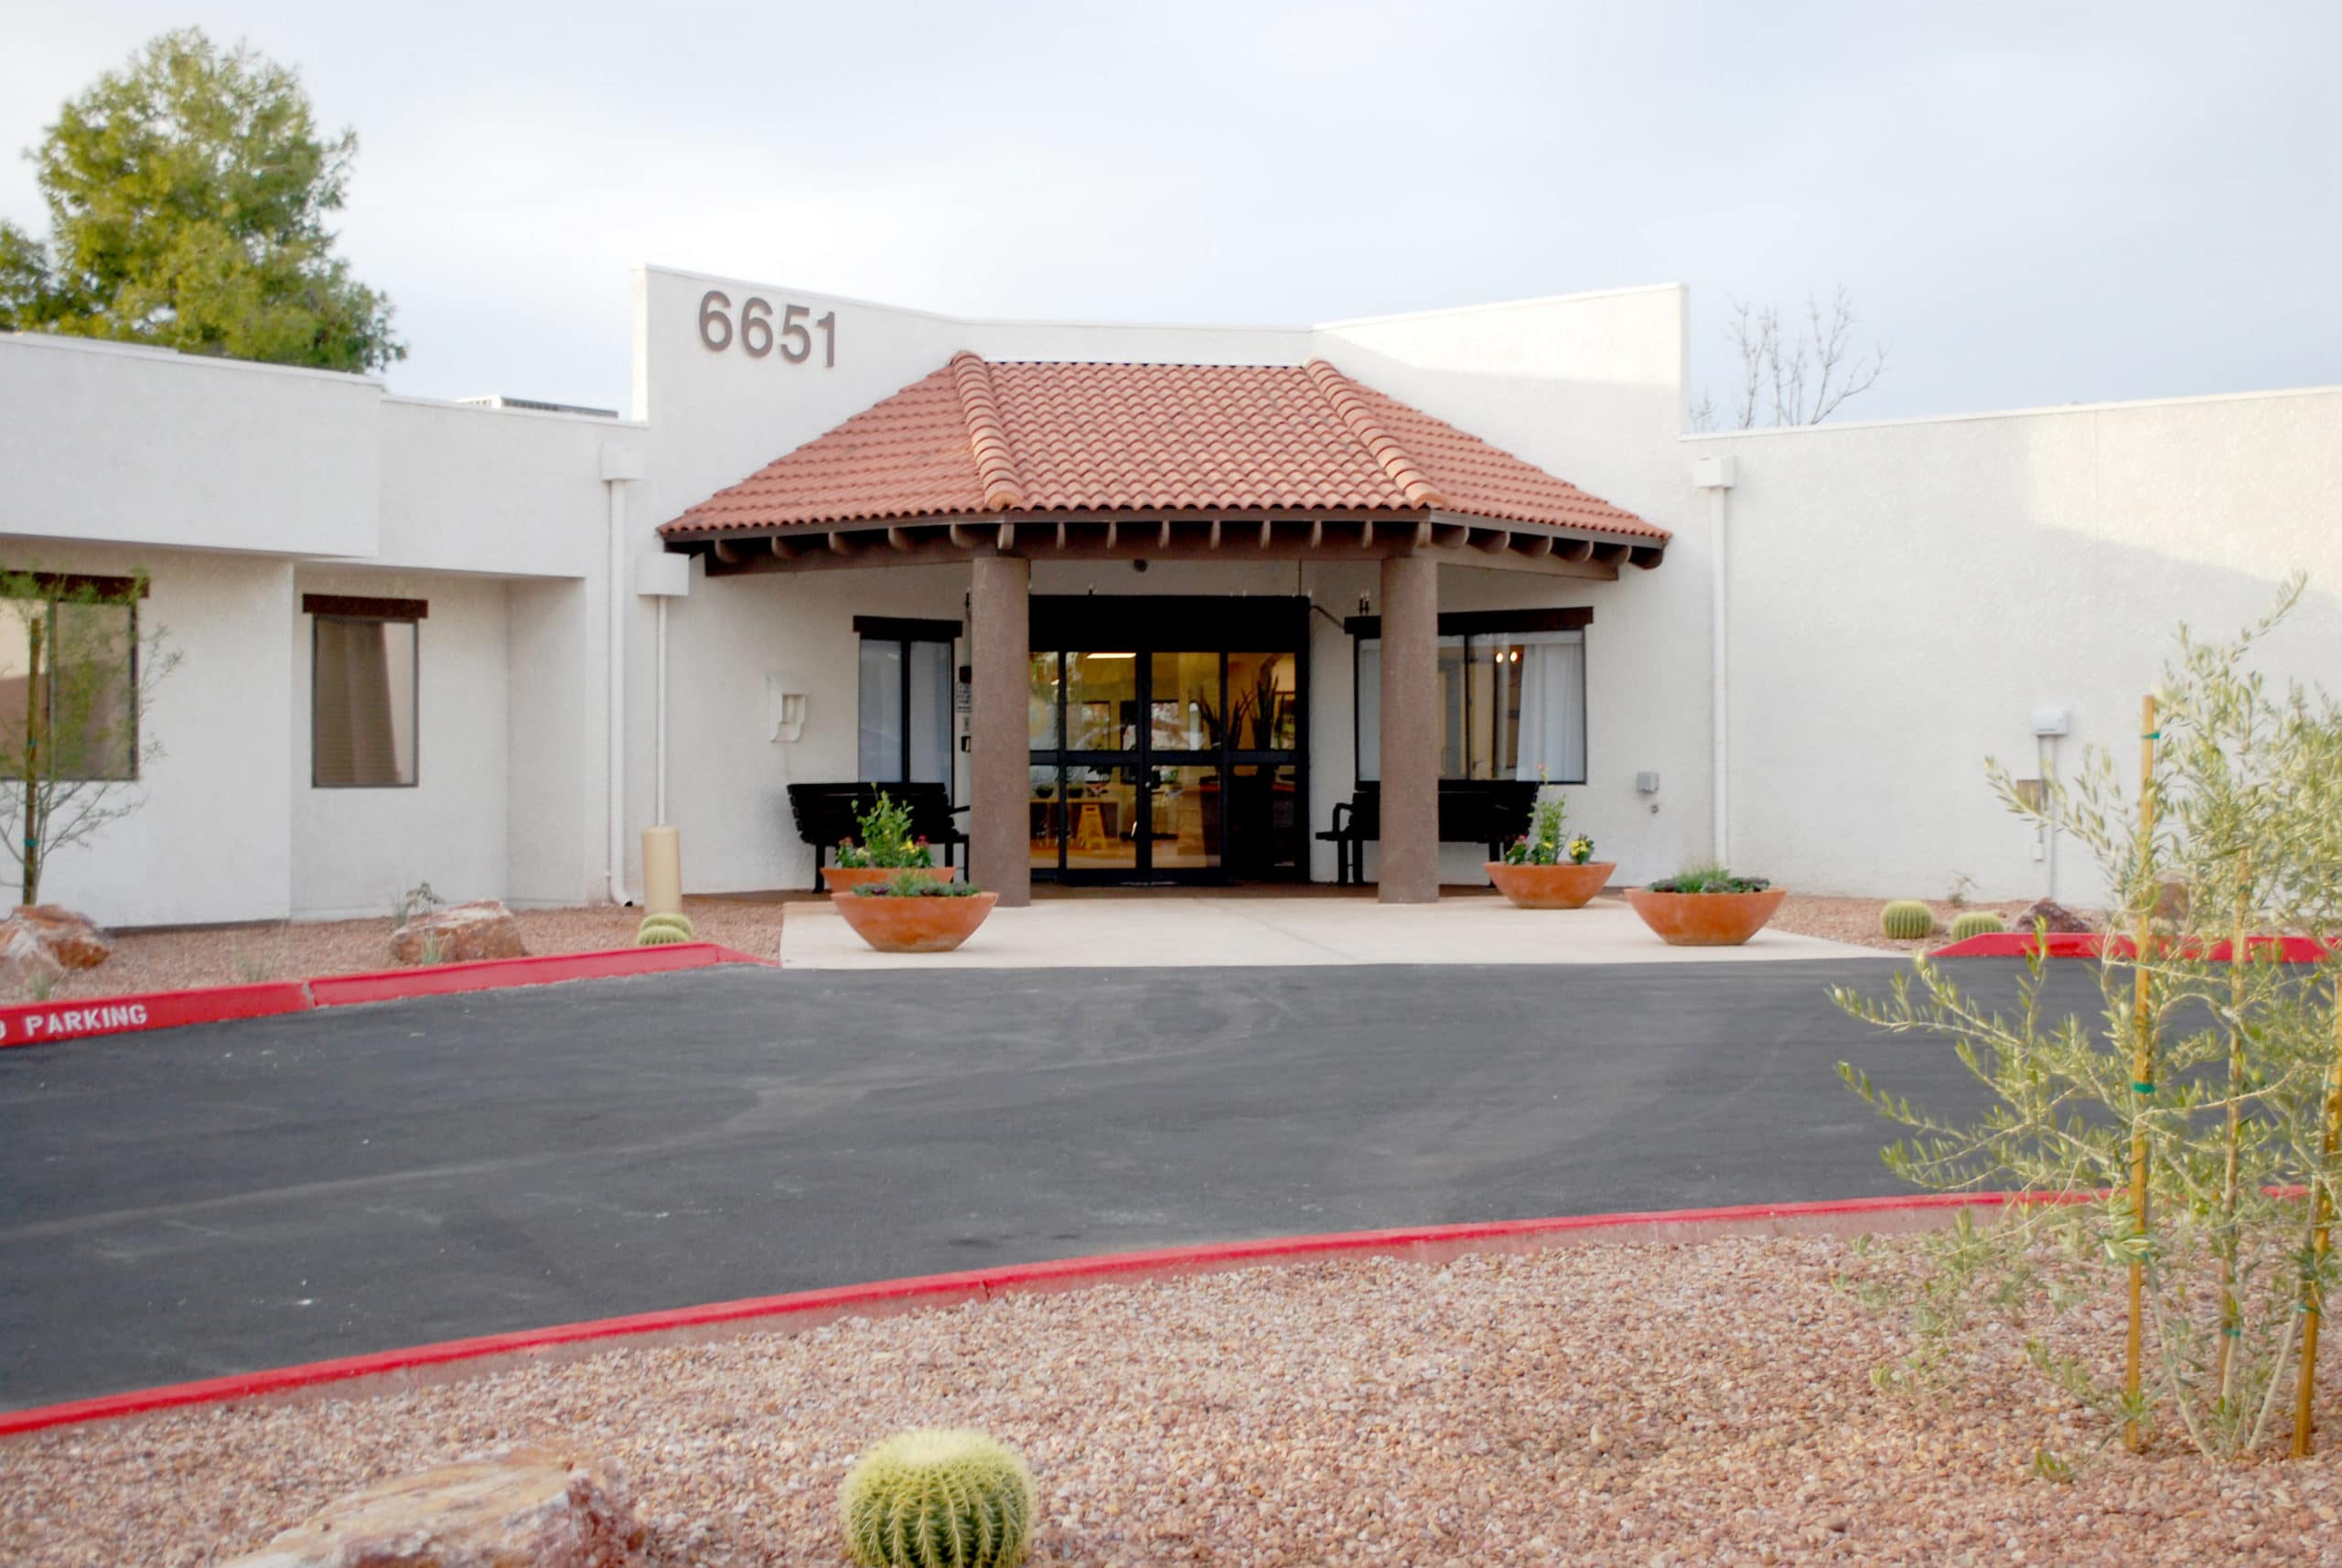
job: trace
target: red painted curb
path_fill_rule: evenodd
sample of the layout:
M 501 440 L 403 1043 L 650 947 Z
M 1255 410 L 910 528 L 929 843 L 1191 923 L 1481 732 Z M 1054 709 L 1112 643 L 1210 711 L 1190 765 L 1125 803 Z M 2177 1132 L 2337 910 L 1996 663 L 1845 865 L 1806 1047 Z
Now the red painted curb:
M 316 1005 L 322 1007 L 677 971 L 728 963 L 759 963 L 763 961 L 711 942 L 691 942 L 670 945 L 469 961 L 421 968 L 319 977 L 307 983 Z
M 726 1302 L 466 1338 L 0 1413 L 0 1437 L 204 1403 L 222 1403 L 360 1379 L 628 1337 L 771 1321 L 804 1326 L 852 1315 L 954 1305 L 1008 1294 L 1060 1289 L 1362 1254 L 1456 1255 L 1472 1250 L 1636 1227 L 1683 1229 L 1789 1220 L 1827 1219 L 2005 1206 L 2006 1194 L 1928 1195 L 1541 1219 L 1320 1234 L 1144 1251 L 901 1279 Z
M 2045 933 L 2041 944 L 2045 955 L 2051 958 L 2127 959 L 2135 955 L 2135 945 L 2132 938 L 2089 933 Z M 2032 956 L 2036 943 L 2034 932 L 2000 932 L 1981 934 L 1934 950 L 1929 956 L 1936 958 L 2025 958 Z M 2248 937 L 2248 957 L 2272 953 L 2283 962 L 2319 962 L 2328 956 L 2327 945 L 2307 937 Z M 2221 940 L 2185 954 L 2215 962 L 2228 962 L 2234 947 L 2230 941 Z
M 0 1047 L 25 1046 L 209 1022 L 259 1017 L 307 1010 L 312 1004 L 306 989 L 301 982 L 267 983 L 129 994 L 91 999 L 0 1006 Z
M 121 995 L 0 1007 L 0 1048 L 306 1011 L 315 1008 L 736 964 L 778 967 L 771 961 L 706 941 L 655 947 L 476 961 L 422 969 Z

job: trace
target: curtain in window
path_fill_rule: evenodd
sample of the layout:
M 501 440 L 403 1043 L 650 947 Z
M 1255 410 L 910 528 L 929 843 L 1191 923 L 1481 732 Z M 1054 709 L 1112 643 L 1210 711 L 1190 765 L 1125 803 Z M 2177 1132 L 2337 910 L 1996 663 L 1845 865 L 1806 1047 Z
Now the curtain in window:
M 904 643 L 890 639 L 865 639 L 860 643 L 858 777 L 865 780 L 895 781 L 902 779 L 902 673 Z
M 1520 654 L 1520 705 L 1516 779 L 1535 780 L 1542 776 L 1555 781 L 1581 781 L 1585 778 L 1585 649 L 1582 632 L 1514 634 L 1506 639 L 1518 647 Z
M 412 739 L 414 628 L 412 623 L 320 618 L 316 621 L 313 706 L 313 780 L 318 786 L 392 786 L 414 782 Z
M 953 672 L 951 663 L 952 643 L 942 641 L 913 641 L 871 637 L 860 643 L 858 778 L 876 782 L 951 782 Z M 909 733 L 904 733 L 907 704 Z
M 948 784 L 951 782 L 951 744 L 952 645 L 948 642 L 920 642 L 908 643 L 910 733 L 909 781 Z

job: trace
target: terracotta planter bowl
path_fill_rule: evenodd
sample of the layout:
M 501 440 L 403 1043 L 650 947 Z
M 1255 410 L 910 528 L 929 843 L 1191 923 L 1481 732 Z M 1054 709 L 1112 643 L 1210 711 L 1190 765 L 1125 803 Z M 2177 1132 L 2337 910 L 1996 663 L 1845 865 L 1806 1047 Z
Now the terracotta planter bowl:
M 1662 893 L 1631 888 L 1626 897 L 1648 927 L 1670 945 L 1694 947 L 1738 946 L 1746 942 L 1770 920 L 1788 895 L 1785 888 L 1774 888 L 1754 893 Z
M 1566 863 L 1550 865 L 1487 863 L 1487 870 L 1493 884 L 1516 908 L 1541 909 L 1573 909 L 1582 908 L 1604 888 L 1616 867 L 1616 863 L 1593 861 L 1582 865 Z
M 956 950 L 982 925 L 999 899 L 997 892 L 983 892 L 965 897 L 868 897 L 852 893 L 834 894 L 832 900 L 848 924 L 870 947 L 884 952 L 943 952 Z
M 959 868 L 947 866 L 899 868 L 877 867 L 831 867 L 822 868 L 822 881 L 825 891 L 850 893 L 862 886 L 888 884 L 904 870 L 917 870 L 935 881 L 950 883 L 957 879 Z

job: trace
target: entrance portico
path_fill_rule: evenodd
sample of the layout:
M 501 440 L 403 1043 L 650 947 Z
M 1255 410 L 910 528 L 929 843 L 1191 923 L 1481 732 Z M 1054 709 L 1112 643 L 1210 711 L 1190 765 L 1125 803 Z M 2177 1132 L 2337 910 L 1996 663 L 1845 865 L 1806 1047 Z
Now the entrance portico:
M 1330 364 L 1219 366 L 988 361 L 965 354 L 662 527 L 668 549 L 704 554 L 710 578 L 967 564 L 971 875 L 1012 908 L 1027 902 L 1037 837 L 1082 829 L 1069 797 L 1052 814 L 1038 789 L 1062 789 L 1070 766 L 1127 778 L 1112 836 L 1132 838 L 1133 864 L 1152 865 L 1159 800 L 1180 789 L 1223 802 L 1211 844 L 1224 845 L 1238 751 L 1224 728 L 1234 717 L 1225 663 L 1214 666 L 1212 693 L 1160 712 L 1151 669 L 1097 704 L 1113 742 L 1101 748 L 1052 730 L 1058 783 L 1038 782 L 1037 669 L 1055 650 L 1033 643 L 1033 562 L 1373 563 L 1380 584 L 1380 898 L 1416 903 L 1437 897 L 1441 727 L 1438 572 L 1442 565 L 1599 581 L 1660 564 L 1669 535 L 1663 531 L 1469 435 L 1351 381 Z M 1052 724 L 1073 723 L 1061 683 Z M 1280 766 L 1273 751 L 1241 766 Z M 1072 682 L 1069 654 L 1055 678 Z

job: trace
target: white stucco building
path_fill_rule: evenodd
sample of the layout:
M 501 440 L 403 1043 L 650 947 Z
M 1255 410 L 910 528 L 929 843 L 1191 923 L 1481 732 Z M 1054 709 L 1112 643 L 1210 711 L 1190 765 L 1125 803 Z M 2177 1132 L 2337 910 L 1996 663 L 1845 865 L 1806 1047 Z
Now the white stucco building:
M 2271 651 L 2284 674 L 2342 678 L 2342 388 L 1705 435 L 1686 434 L 1687 295 L 1671 285 L 1284 329 L 977 322 L 655 267 L 637 274 L 633 407 L 620 417 L 402 399 L 374 381 L 38 335 L 0 337 L 0 568 L 152 579 L 142 624 L 165 627 L 182 660 L 139 719 L 164 753 L 143 768 L 143 807 L 51 865 L 46 893 L 118 927 L 386 913 L 405 888 L 543 907 L 633 896 L 639 831 L 663 817 L 680 830 L 688 892 L 811 886 L 816 864 L 791 815 L 787 786 L 879 778 L 941 784 L 971 814 L 977 881 L 1337 875 L 1336 809 L 1380 780 L 1387 800 L 1364 873 L 1408 897 L 1481 877 L 1482 844 L 1429 844 L 1431 789 L 1551 775 L 1627 882 L 1712 856 L 1809 891 L 1939 897 L 1961 875 L 1984 897 L 2086 892 L 1982 787 L 1983 757 L 2033 771 L 2039 715 L 2063 714 L 2055 766 L 2091 741 L 2123 747 L 2178 621 L 2223 631 L 2251 618 L 2289 569 L 2311 573 L 2312 594 Z

